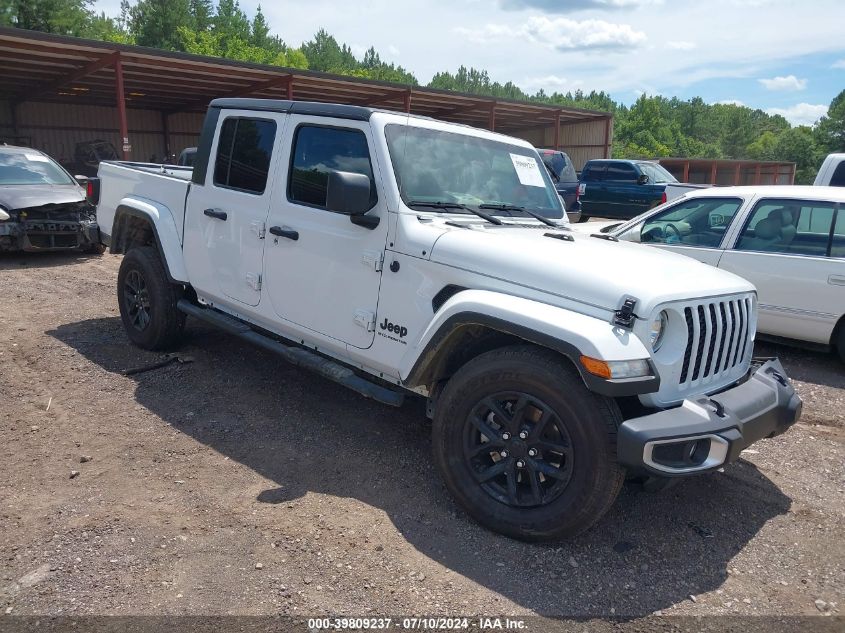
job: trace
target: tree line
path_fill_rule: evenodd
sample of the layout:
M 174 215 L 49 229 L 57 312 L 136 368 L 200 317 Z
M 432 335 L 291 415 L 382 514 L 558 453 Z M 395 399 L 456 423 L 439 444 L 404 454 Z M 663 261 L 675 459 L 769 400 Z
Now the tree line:
M 606 111 L 614 114 L 614 157 L 643 158 L 671 157 L 748 159 L 788 161 L 797 163 L 796 183 L 811 183 L 824 155 L 834 151 L 845 151 L 845 89 L 832 100 L 827 115 L 813 126 L 792 126 L 784 117 L 736 104 L 707 104 L 699 96 L 688 100 L 643 94 L 631 106 L 614 100 L 605 91 L 550 93 L 541 90 L 529 95 L 512 82 L 501 83 L 491 79 L 487 71 L 461 66 L 454 72 L 438 72 L 426 86 L 487 96 Z M 252 18 L 233 0 L 123 0 L 117 17 L 94 11 L 94 0 L 0 0 L 0 25 L 225 58 L 381 80 L 415 86 L 420 84 L 413 73 L 398 65 L 384 60 L 372 46 L 361 57 L 355 55 L 351 47 L 320 28 L 311 39 L 294 48 L 272 31 L 259 5 Z

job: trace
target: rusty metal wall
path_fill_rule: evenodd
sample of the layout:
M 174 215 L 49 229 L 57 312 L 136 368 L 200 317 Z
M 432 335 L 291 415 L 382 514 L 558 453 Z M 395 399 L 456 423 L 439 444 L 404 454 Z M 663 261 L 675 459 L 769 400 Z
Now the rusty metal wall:
M 35 102 L 25 102 L 17 107 L 18 135 L 31 139 L 31 145 L 46 152 L 61 162 L 72 161 L 75 143 L 98 139 L 109 140 L 119 151 L 121 144 L 117 107 L 75 105 Z M 160 162 L 165 153 L 162 117 L 160 111 L 129 108 L 127 112 L 130 141 L 132 145 L 131 160 L 150 161 L 153 157 Z M 560 141 L 561 149 L 567 152 L 579 171 L 588 159 L 604 157 L 607 128 L 604 119 L 561 126 Z M 176 113 L 168 117 L 170 151 L 177 155 L 186 147 L 196 146 L 204 115 L 197 113 Z M 554 143 L 554 126 L 547 127 L 523 130 L 513 135 L 526 139 L 537 147 L 552 147 Z M 0 138 L 12 136 L 12 118 L 9 103 L 0 101 Z M 612 143 L 612 121 L 608 134 Z
M 560 137 L 560 149 L 568 154 L 577 170 L 581 169 L 588 159 L 605 158 L 605 143 L 608 143 L 607 149 L 608 157 L 612 151 L 613 123 L 612 118 L 608 124 L 605 120 L 585 121 L 561 126 Z M 524 131 L 516 135 L 529 141 L 537 147 L 546 148 L 554 148 L 554 126 L 548 127 Z
M 73 158 L 75 143 L 99 139 L 108 140 L 119 150 L 121 145 L 117 109 L 113 107 L 74 105 L 34 102 L 25 102 L 17 107 L 18 136 L 31 138 L 31 145 L 49 154 L 61 162 L 69 162 Z M 165 153 L 162 116 L 160 111 L 136 109 L 130 107 L 127 111 L 128 124 L 133 160 L 147 161 L 154 157 L 160 161 Z M 197 145 L 203 114 L 180 113 L 169 116 L 170 150 L 177 155 L 183 148 Z M 13 121 L 10 104 L 0 100 L 0 138 L 13 136 Z

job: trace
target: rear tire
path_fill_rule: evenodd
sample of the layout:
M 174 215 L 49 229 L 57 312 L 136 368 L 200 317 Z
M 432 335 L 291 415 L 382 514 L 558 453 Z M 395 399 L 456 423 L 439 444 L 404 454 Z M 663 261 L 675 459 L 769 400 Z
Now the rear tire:
M 184 327 L 185 315 L 177 310 L 176 305 L 182 293 L 183 287 L 170 283 L 156 247 L 145 246 L 132 249 L 124 256 L 118 275 L 118 301 L 122 322 L 130 340 L 140 347 L 150 350 L 160 350 L 169 348 L 176 344 L 180 337 Z
M 622 416 L 615 402 L 587 390 L 576 370 L 562 356 L 536 346 L 515 346 L 487 352 L 466 364 L 449 380 L 438 403 L 433 424 L 434 462 L 449 491 L 471 516 L 488 529 L 525 541 L 551 541 L 574 536 L 589 528 L 608 511 L 623 484 L 625 472 L 616 461 L 616 435 Z

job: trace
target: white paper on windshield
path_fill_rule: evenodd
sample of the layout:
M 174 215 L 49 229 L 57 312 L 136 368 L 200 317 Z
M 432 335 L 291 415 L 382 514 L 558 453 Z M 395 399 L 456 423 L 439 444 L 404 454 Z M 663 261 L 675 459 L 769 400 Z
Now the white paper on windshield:
M 526 186 L 541 187 L 545 187 L 545 183 L 542 176 L 539 166 L 535 158 L 511 153 L 509 153 L 518 177 L 521 184 Z
M 27 160 L 38 162 L 48 162 L 47 157 L 39 154 L 29 154 L 25 153 L 24 155 Z

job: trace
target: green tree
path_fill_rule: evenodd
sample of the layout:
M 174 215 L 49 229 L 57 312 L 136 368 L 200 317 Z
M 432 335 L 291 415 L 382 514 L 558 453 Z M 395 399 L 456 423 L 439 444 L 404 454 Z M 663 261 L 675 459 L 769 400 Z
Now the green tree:
M 821 157 L 812 129 L 807 126 L 799 126 L 785 131 L 778 137 L 775 152 L 775 160 L 783 160 L 796 163 L 796 171 L 795 180 L 796 184 L 811 184 L 815 176 Z
M 749 158 L 756 160 L 760 160 L 767 161 L 776 160 L 778 151 L 778 144 L 779 138 L 774 132 L 767 130 L 760 135 L 756 140 L 749 144 L 746 152 Z
M 94 15 L 92 8 L 94 0 L 0 0 L 0 25 L 57 34 L 79 36 L 84 35 L 88 26 Z
M 303 43 L 301 48 L 308 60 L 309 68 L 320 71 L 343 74 L 358 69 L 358 63 L 347 44 L 341 46 L 336 39 L 321 28 L 310 41 Z
M 248 18 L 241 8 L 237 0 L 219 0 L 216 13 L 213 20 L 213 32 L 221 38 L 224 48 L 229 40 L 238 40 L 244 42 L 249 42 L 251 37 L 251 30 L 250 23 Z
M 831 102 L 827 115 L 821 118 L 816 128 L 818 141 L 823 150 L 828 153 L 835 152 L 845 152 L 845 90 L 842 90 Z
M 189 0 L 189 11 L 193 21 L 193 28 L 199 32 L 208 31 L 212 25 L 212 20 L 214 12 L 213 5 L 211 0 Z
M 189 0 L 140 0 L 129 9 L 130 25 L 129 30 L 138 45 L 170 50 L 185 50 L 180 32 L 180 28 L 192 28 L 193 24 L 190 8 Z

